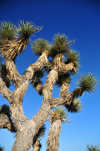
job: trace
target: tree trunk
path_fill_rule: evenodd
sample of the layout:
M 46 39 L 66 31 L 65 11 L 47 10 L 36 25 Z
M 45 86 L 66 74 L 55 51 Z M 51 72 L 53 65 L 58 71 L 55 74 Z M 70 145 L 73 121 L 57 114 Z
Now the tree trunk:
M 43 124 L 45 122 L 50 111 L 50 106 L 49 102 L 46 102 L 44 101 L 40 109 L 34 117 L 30 120 L 25 117 L 23 110 L 21 105 L 17 106 L 12 105 L 11 108 L 12 113 L 14 121 L 14 123 L 17 129 L 17 133 L 15 142 L 13 146 L 12 151 L 29 151 L 31 146 L 32 145 L 34 136 L 36 135 L 39 129 Z M 16 121 L 17 119 L 17 123 Z
M 33 151 L 40 151 L 41 145 L 39 138 L 38 138 L 34 144 L 33 147 Z
M 61 129 L 61 125 L 62 123 L 60 119 L 55 120 L 52 124 L 48 135 L 47 146 L 47 150 L 45 151 L 58 151 L 59 143 L 59 138 Z
M 21 129 L 17 131 L 16 138 L 16 139 L 12 148 L 12 151 L 29 151 L 31 146 L 33 142 L 33 138 L 37 131 L 36 132 L 36 127 L 35 123 L 31 120 L 25 120 L 27 121 L 23 121 L 23 126 L 21 126 Z

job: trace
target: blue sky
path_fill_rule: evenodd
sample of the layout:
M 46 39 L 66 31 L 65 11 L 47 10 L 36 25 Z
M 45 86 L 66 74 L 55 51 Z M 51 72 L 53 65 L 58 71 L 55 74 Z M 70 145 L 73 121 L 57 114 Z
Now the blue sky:
M 76 43 L 71 48 L 77 50 L 80 54 L 80 62 L 81 66 L 77 75 L 73 77 L 72 83 L 69 91 L 75 90 L 76 86 L 76 82 L 83 73 L 86 74 L 89 72 L 93 73 L 97 77 L 98 81 L 100 81 L 100 39 L 100 0 L 47 0 L 49 1 L 43 0 L 0 0 L 0 21 L 8 21 L 12 22 L 16 24 L 21 20 L 34 22 L 38 26 L 44 25 L 41 32 L 36 34 L 36 36 L 30 38 L 34 40 L 38 38 L 43 38 L 48 40 L 48 41 L 52 42 L 53 36 L 57 33 L 63 33 L 67 35 L 69 40 L 76 39 Z M 90 144 L 94 145 L 97 144 L 100 148 L 100 93 L 99 95 L 100 89 L 100 82 L 99 82 L 97 86 L 95 93 L 85 93 L 80 99 L 82 102 L 82 112 L 76 114 L 72 114 L 68 113 L 68 119 L 72 122 L 71 124 L 65 123 L 62 126 L 62 130 L 61 130 L 59 151 L 86 151 L 86 144 Z M 42 97 L 38 95 L 36 91 L 30 85 L 28 90 L 25 96 L 23 105 L 24 111 L 26 115 L 29 119 L 36 114 L 40 107 L 42 102 Z M 28 66 L 36 61 L 39 58 L 33 54 L 32 50 L 30 45 L 28 45 L 26 50 L 21 54 L 18 57 L 16 62 L 19 73 L 22 74 Z M 5 147 L 5 151 L 10 151 L 14 141 L 14 134 L 12 134 L 7 130 L 0 130 L 0 145 Z M 45 137 L 41 141 L 43 145 L 41 150 L 44 151 L 46 150 L 46 143 L 47 135 L 49 130 L 50 124 L 46 120 L 46 133 Z M 56 97 L 59 95 L 59 90 L 54 86 L 53 96 Z M 0 96 L 0 105 L 8 103 L 7 101 Z

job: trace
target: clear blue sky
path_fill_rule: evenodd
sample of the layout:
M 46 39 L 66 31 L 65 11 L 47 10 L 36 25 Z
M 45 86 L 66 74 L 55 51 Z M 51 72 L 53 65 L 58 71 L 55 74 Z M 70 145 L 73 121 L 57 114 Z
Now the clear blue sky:
M 43 30 L 34 37 L 32 37 L 32 41 L 38 38 L 44 38 L 51 42 L 53 37 L 57 33 L 63 33 L 67 35 L 69 40 L 76 39 L 76 43 L 71 47 L 76 50 L 80 53 L 80 62 L 81 66 L 77 75 L 73 77 L 72 83 L 71 87 L 69 91 L 75 90 L 76 86 L 76 82 L 79 78 L 82 73 L 86 74 L 89 72 L 93 73 L 98 79 L 100 81 L 100 0 L 0 0 L 0 21 L 10 21 L 16 24 L 21 20 L 30 21 L 34 22 L 37 26 L 43 25 Z M 60 144 L 59 151 L 86 151 L 86 144 L 90 144 L 94 145 L 97 144 L 100 148 L 100 87 L 100 82 L 99 82 L 97 86 L 96 92 L 91 94 L 86 93 L 80 98 L 82 102 L 82 112 L 75 114 L 68 114 L 69 119 L 72 123 L 71 124 L 63 123 L 60 138 Z M 30 119 L 37 112 L 41 105 L 42 101 L 42 97 L 38 95 L 36 91 L 30 85 L 28 90 L 25 96 L 23 106 L 26 116 Z M 18 68 L 19 73 L 22 74 L 28 66 L 36 61 L 38 57 L 34 55 L 29 44 L 27 48 L 22 54 L 18 56 L 16 64 Z M 10 151 L 14 141 L 14 135 L 7 130 L 0 130 L 0 145 L 5 147 L 5 151 Z M 41 141 L 43 145 L 42 151 L 46 151 L 46 140 L 50 124 L 46 121 L 47 128 L 45 137 Z M 54 88 L 53 96 L 55 97 L 59 95 L 59 89 Z M 8 103 L 7 101 L 0 96 L 0 105 Z

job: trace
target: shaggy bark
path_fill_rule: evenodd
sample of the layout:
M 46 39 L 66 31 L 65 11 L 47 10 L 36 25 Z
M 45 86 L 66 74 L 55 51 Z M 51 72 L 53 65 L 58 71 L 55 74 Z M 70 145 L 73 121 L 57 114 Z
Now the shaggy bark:
M 5 65 L 6 65 L 7 73 L 11 82 L 13 82 L 16 86 L 17 87 L 22 83 L 22 79 L 20 74 L 18 72 L 14 61 L 12 60 L 6 60 Z
M 65 96 L 68 92 L 69 86 L 69 84 L 65 83 L 63 83 L 60 90 L 60 97 L 61 97 Z
M 59 73 L 61 73 L 65 74 L 69 72 L 70 71 L 75 70 L 76 72 L 76 70 L 73 63 L 72 62 L 68 64 L 65 64 L 63 63 L 59 70 Z
M 59 138 L 61 129 L 61 125 L 62 123 L 60 119 L 58 119 L 54 121 L 51 126 L 50 129 L 48 136 L 47 144 L 47 148 L 46 151 L 58 151 L 59 143 Z

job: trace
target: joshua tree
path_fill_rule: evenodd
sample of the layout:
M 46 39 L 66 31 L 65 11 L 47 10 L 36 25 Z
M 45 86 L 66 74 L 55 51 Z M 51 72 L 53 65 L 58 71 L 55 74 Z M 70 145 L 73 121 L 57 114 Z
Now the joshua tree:
M 4 113 L 0 115 L 0 128 L 7 128 L 12 132 L 16 132 L 16 139 L 11 151 L 29 151 L 30 148 L 33 142 L 33 140 L 37 133 L 40 127 L 43 125 L 47 118 L 51 109 L 59 105 L 65 105 L 67 109 L 70 106 L 75 98 L 82 95 L 84 91 L 93 92 L 96 86 L 97 80 L 92 74 L 88 74 L 87 76 L 83 75 L 77 84 L 78 84 L 79 88 L 77 88 L 71 92 L 67 93 L 65 91 L 57 98 L 53 98 L 52 93 L 53 87 L 61 74 L 65 74 L 69 73 L 72 74 L 76 73 L 79 65 L 78 64 L 79 59 L 78 58 L 78 52 L 71 50 L 70 45 L 73 41 L 69 41 L 65 35 L 61 35 L 59 34 L 55 36 L 51 45 L 50 45 L 48 41 L 43 39 L 38 39 L 32 43 L 32 49 L 35 54 L 40 56 L 37 61 L 33 64 L 29 65 L 29 66 L 26 70 L 23 75 L 19 74 L 15 63 L 17 56 L 23 51 L 24 51 L 27 45 L 30 40 L 30 35 L 34 34 L 42 28 L 40 27 L 36 27 L 32 22 L 28 22 L 20 21 L 17 28 L 13 23 L 7 22 L 1 22 L 0 29 L 0 45 L 1 55 L 4 61 L 0 64 L 1 66 L 0 71 L 1 69 L 0 80 L 0 91 L 1 95 L 9 101 L 10 114 L 11 116 L 10 121 L 8 115 Z M 37 92 L 43 96 L 43 100 L 42 105 L 38 112 L 30 120 L 25 116 L 22 105 L 24 96 L 28 88 L 30 82 L 32 83 Z M 42 70 L 47 71 L 48 75 L 44 85 L 43 86 L 39 76 L 38 75 L 36 79 L 37 72 Z M 16 90 L 12 91 L 8 88 L 11 84 L 15 84 L 15 89 Z M 5 124 L 9 121 L 9 127 Z
M 98 145 L 92 146 L 94 145 L 87 145 L 87 147 L 86 151 L 100 151 L 99 147 L 96 146 Z
M 48 135 L 47 146 L 47 151 L 58 151 L 59 143 L 59 139 L 61 128 L 62 123 L 65 122 L 70 122 L 68 121 L 67 120 L 67 115 L 66 111 L 63 106 L 58 106 L 52 111 L 51 112 L 49 116 L 49 118 L 51 125 L 50 130 Z
M 33 151 L 40 151 L 40 149 L 42 146 L 40 142 L 41 136 L 42 138 L 45 134 L 45 128 L 46 130 L 45 125 L 43 125 L 39 130 L 35 137 L 34 136 L 33 143 Z

